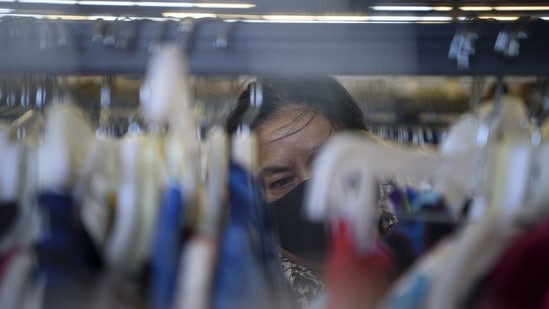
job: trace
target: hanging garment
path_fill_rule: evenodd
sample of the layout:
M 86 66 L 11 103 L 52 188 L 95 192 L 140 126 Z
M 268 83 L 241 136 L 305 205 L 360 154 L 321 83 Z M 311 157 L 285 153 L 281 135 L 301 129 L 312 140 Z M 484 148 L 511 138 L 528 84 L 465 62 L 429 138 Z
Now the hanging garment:
M 211 292 L 214 268 L 216 264 L 217 256 L 217 247 L 218 243 L 216 238 L 206 234 L 198 234 L 192 236 L 184 245 L 181 256 L 179 274 L 177 281 L 175 300 L 173 308 L 180 309 L 188 308 L 201 309 L 210 308 Z
M 72 198 L 66 195 L 50 192 L 46 192 L 41 195 L 39 199 L 41 206 L 45 213 L 43 218 L 46 218 L 46 231 L 35 247 L 38 258 L 38 276 L 42 275 L 46 276 L 46 284 L 47 288 L 71 282 L 74 278 L 100 269 L 101 265 L 101 260 L 89 236 L 84 229 L 79 219 L 76 205 L 73 202 Z
M 488 309 L 495 308 L 549 308 L 549 268 L 547 264 L 549 260 L 549 221 L 538 226 L 518 237 L 507 247 L 480 285 L 478 291 L 473 291 L 474 297 L 468 305 L 468 308 L 484 308 Z
M 447 262 L 452 249 L 452 246 L 450 241 L 440 243 L 429 252 L 429 254 L 416 261 L 408 270 L 391 288 L 379 307 L 385 309 L 420 309 L 425 307 L 426 300 L 433 285 L 435 285 L 438 277 L 445 269 L 445 265 Z
M 219 254 L 212 295 L 212 308 L 279 308 L 278 302 L 283 301 L 274 297 L 272 288 L 278 288 L 270 283 L 264 261 L 263 234 L 257 227 L 258 217 L 257 202 L 253 187 L 254 183 L 250 175 L 238 164 L 231 162 L 229 169 L 229 218 L 220 240 Z
M 170 308 L 174 300 L 174 294 L 178 272 L 179 258 L 182 246 L 182 226 L 184 210 L 184 205 L 181 190 L 177 184 L 170 184 L 166 189 L 161 203 L 156 230 L 153 243 L 151 289 L 151 307 L 157 309 Z
M 17 218 L 19 211 L 17 203 L 13 202 L 2 202 L 0 205 L 0 243 L 6 232 L 7 234 L 14 224 Z
M 416 260 L 427 252 L 443 238 L 453 233 L 458 226 L 457 220 L 451 213 L 442 196 L 432 191 L 426 191 L 418 192 L 408 187 L 403 190 L 401 190 L 392 184 L 388 196 L 399 218 L 399 224 L 395 225 L 391 232 L 385 235 L 384 239 L 393 252 L 396 261 L 399 266 L 400 273 L 406 271 L 412 264 Z
M 35 260 L 35 256 L 31 250 L 19 248 L 13 248 L 1 259 L 0 264 L 0 308 L 17 308 L 36 309 L 44 307 L 42 304 L 43 298 L 43 285 L 39 280 L 33 280 L 33 272 Z
M 350 235 L 351 235 L 345 222 L 337 222 L 333 230 L 333 240 L 328 258 L 326 279 L 327 289 L 327 308 L 372 308 L 376 306 L 388 289 L 393 279 L 393 260 L 388 250 L 380 245 L 363 256 L 358 253 Z
M 498 258 L 503 250 L 517 235 L 518 230 L 510 222 L 509 217 L 496 212 L 487 217 L 480 223 L 471 223 L 461 230 L 452 240 L 452 251 L 446 263 L 444 272 L 440 273 L 435 284 L 433 284 L 428 296 L 425 307 L 435 309 L 442 308 L 462 308 L 462 304 L 466 300 L 469 289 L 477 283 Z
M 78 209 L 71 197 L 66 195 L 52 192 L 45 192 L 39 196 L 39 201 L 43 214 L 45 230 L 41 238 L 34 247 L 37 257 L 36 280 L 43 280 L 45 284 L 44 301 L 46 307 L 59 308 L 66 308 L 78 304 L 87 303 L 86 292 L 94 282 L 96 275 L 102 268 L 102 262 L 98 253 L 79 218 Z

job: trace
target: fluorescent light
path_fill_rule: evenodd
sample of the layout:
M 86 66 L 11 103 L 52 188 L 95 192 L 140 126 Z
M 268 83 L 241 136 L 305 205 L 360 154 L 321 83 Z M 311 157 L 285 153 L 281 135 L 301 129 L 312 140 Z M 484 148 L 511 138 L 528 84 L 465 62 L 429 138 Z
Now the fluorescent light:
M 44 16 L 43 15 L 33 14 L 15 14 L 7 13 L 10 15 L 4 14 L 0 15 L 1 16 L 21 17 L 28 17 L 33 18 L 40 19 Z
M 88 20 L 88 18 L 87 16 L 75 15 L 46 15 L 43 17 L 50 19 L 69 20 Z
M 384 22 L 445 22 L 453 20 L 448 16 L 371 16 L 370 19 L 371 21 Z
M 497 11 L 547 11 L 549 10 L 549 6 L 496 6 L 494 9 Z
M 216 8 L 237 9 L 243 9 L 252 8 L 256 6 L 255 4 L 239 3 L 193 3 L 193 7 L 202 8 Z
M 0 14 L 5 14 L 10 13 L 14 11 L 13 9 L 1 8 L 0 9 Z
M 33 3 L 48 4 L 52 4 L 71 5 L 75 4 L 78 2 L 75 0 L 20 0 L 17 2 L 24 3 Z
M 163 2 L 145 1 L 143 2 L 138 2 L 134 3 L 138 6 L 151 7 L 182 7 L 189 8 L 193 7 L 198 8 L 225 8 L 232 9 L 230 8 L 238 9 L 242 9 L 251 8 L 255 7 L 255 4 L 239 3 L 205 3 L 183 2 Z
M 433 11 L 451 11 L 453 8 L 450 6 L 435 6 L 431 9 L 433 9 Z
M 0 2 L 7 2 L 8 3 L 15 2 L 15 0 L 0 0 Z
M 338 16 L 333 15 L 329 16 L 315 16 L 315 20 L 321 21 L 334 22 L 351 22 L 358 21 L 356 22 L 363 21 L 368 21 L 370 17 L 366 16 L 353 16 L 355 15 L 347 16 Z
M 433 7 L 429 6 L 373 6 L 371 7 L 373 10 L 380 11 L 429 11 L 433 10 Z
M 135 3 L 137 6 L 152 7 L 193 7 L 194 3 L 182 2 L 137 2 Z
M 487 6 L 460 6 L 459 9 L 463 11 L 489 11 L 493 10 L 493 7 Z
M 477 18 L 482 19 L 491 19 L 501 21 L 513 21 L 518 19 L 520 17 L 516 16 L 480 16 Z
M 104 1 L 88 0 L 84 0 L 82 1 L 78 1 L 78 4 L 83 5 L 87 5 L 106 6 L 133 6 L 137 3 L 129 1 Z
M 316 17 L 309 15 L 265 15 L 261 17 L 266 20 L 273 21 L 293 21 L 297 22 L 302 21 L 314 21 Z
M 162 13 L 163 17 L 180 18 L 197 18 L 195 19 L 204 18 L 215 18 L 218 16 L 215 14 L 203 13 L 173 12 L 166 12 Z

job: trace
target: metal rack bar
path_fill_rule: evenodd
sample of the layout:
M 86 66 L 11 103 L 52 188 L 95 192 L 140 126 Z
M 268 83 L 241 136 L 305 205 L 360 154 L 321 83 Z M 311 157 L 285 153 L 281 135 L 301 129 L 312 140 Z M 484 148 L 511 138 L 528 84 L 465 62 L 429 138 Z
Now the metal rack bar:
M 459 25 L 454 23 L 440 24 L 394 24 L 372 23 L 355 24 L 259 23 L 237 22 L 227 31 L 227 22 L 216 20 L 203 20 L 194 27 L 193 39 L 189 40 L 190 72 L 198 74 L 301 74 L 380 75 L 549 75 L 549 22 L 539 21 L 532 24 L 529 29 L 529 37 L 521 41 L 520 55 L 514 59 L 506 59 L 494 53 L 494 46 L 498 33 L 512 24 L 493 22 L 481 22 L 479 36 L 476 42 L 476 53 L 472 56 L 468 70 L 460 69 L 448 57 L 450 43 Z M 3 20 L 0 24 L 0 73 L 103 74 L 144 73 L 151 45 L 157 43 L 160 29 L 164 29 L 164 37 L 169 40 L 177 38 L 178 24 L 174 22 L 170 24 L 146 20 L 110 22 L 114 30 L 121 23 L 132 23 L 135 30 L 135 47 L 124 50 L 91 42 L 94 31 L 94 21 L 31 21 L 28 31 L 24 35 L 14 36 L 7 31 Z M 70 41 L 64 48 L 40 49 L 39 44 L 41 37 L 40 27 L 61 22 L 68 29 Z M 227 47 L 216 47 L 214 43 L 220 34 L 228 32 Z

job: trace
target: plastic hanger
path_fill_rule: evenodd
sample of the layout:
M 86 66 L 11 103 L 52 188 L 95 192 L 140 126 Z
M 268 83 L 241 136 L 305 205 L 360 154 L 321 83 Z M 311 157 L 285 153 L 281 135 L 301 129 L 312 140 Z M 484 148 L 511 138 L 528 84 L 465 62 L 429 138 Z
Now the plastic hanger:
M 242 123 L 236 133 L 232 138 L 231 147 L 232 158 L 234 161 L 253 173 L 257 170 L 257 140 L 250 127 L 251 124 L 259 112 L 262 104 L 263 97 L 261 81 L 259 80 L 250 84 L 250 104 L 242 118 Z
M 342 218 L 349 222 L 358 248 L 364 252 L 373 244 L 375 219 L 377 215 L 376 182 L 377 175 L 406 175 L 424 177 L 440 181 L 461 192 L 469 192 L 473 167 L 473 154 L 467 154 L 448 156 L 442 156 L 431 153 L 414 151 L 408 148 L 393 146 L 370 139 L 365 139 L 363 135 L 344 133 L 330 139 L 321 150 L 317 158 L 313 164 L 311 182 L 306 193 L 306 213 L 312 219 L 318 221 L 327 220 L 332 221 Z
M 70 98 L 65 98 L 65 103 L 54 104 L 49 107 L 46 112 L 44 131 L 45 133 L 45 142 L 39 145 L 38 152 L 39 167 L 38 180 L 39 187 L 42 189 L 60 192 L 66 191 L 78 179 L 78 174 L 81 169 L 94 138 L 91 128 L 84 120 L 83 112 L 72 103 Z
M 22 135 L 24 138 L 24 140 L 30 144 L 36 144 L 38 139 L 38 135 L 44 123 L 43 115 L 37 111 L 33 110 L 29 110 L 22 115 L 11 123 L 10 130 L 10 138 L 13 140 L 19 139 L 17 137 Z
M 194 126 L 190 106 L 191 102 L 184 56 L 179 48 L 173 44 L 157 47 L 150 60 L 144 85 L 141 92 L 141 111 L 145 120 L 153 128 L 159 128 L 168 123 L 169 131 L 163 143 L 155 133 L 139 138 L 124 138 L 121 147 L 122 161 L 126 162 L 122 170 L 120 187 L 118 191 L 118 206 L 112 231 L 107 243 L 106 251 L 112 266 L 122 266 L 131 271 L 143 263 L 150 254 L 153 231 L 155 226 L 161 189 L 167 182 L 180 183 L 184 191 L 182 197 L 187 198 L 196 191 L 196 183 L 197 175 L 194 163 L 198 159 L 196 138 L 194 134 Z

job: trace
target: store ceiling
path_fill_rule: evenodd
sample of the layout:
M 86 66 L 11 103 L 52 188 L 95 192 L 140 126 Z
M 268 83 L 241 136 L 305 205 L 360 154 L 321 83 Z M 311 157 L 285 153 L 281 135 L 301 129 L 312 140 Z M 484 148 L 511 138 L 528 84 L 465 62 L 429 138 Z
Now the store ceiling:
M 222 18 L 247 19 L 251 16 L 278 15 L 287 15 L 302 16 L 307 15 L 336 16 L 340 15 L 359 16 L 406 15 L 415 16 L 451 16 L 452 18 L 482 14 L 507 17 L 513 16 L 517 17 L 526 15 L 542 17 L 549 17 L 549 4 L 547 0 L 533 0 L 520 2 L 503 0 L 496 1 L 484 0 L 448 0 L 444 1 L 430 0 L 319 0 L 238 0 L 227 1 L 223 0 L 198 1 L 190 0 L 186 1 L 166 0 L 0 0 L 0 12 L 11 14 L 79 15 L 84 16 L 101 15 L 118 16 L 153 17 L 165 17 L 167 12 L 180 12 L 182 17 L 187 14 L 191 17 L 201 17 L 195 14 L 207 14 Z

